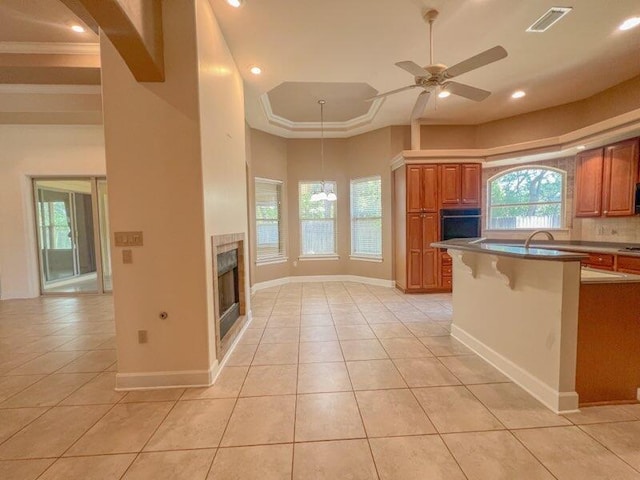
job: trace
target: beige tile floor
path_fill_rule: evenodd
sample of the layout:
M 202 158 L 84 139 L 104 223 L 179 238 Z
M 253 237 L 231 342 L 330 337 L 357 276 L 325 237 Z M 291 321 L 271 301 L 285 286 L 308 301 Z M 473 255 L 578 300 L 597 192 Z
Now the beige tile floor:
M 116 360 L 111 297 L 49 298 L 0 302 L 0 479 L 83 479 L 335 480 L 344 479 L 421 480 L 640 479 L 640 406 L 594 407 L 572 415 L 557 416 L 448 335 L 451 315 L 450 295 L 403 295 L 392 289 L 349 283 L 309 283 L 260 291 L 252 298 L 254 319 L 213 387 L 124 393 L 114 391 Z

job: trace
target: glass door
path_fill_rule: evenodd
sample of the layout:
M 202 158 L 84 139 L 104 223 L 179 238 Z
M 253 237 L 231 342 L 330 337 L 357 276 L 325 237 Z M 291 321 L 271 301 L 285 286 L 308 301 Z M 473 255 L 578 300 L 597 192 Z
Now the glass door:
M 103 237 L 108 240 L 108 231 L 102 228 L 101 216 L 102 212 L 96 199 L 99 195 L 98 180 L 91 178 L 73 178 L 69 179 L 34 179 L 34 186 L 38 251 L 40 263 L 41 294 L 98 293 L 104 291 L 103 281 L 104 259 L 110 260 L 108 241 L 100 241 Z M 103 187 L 106 203 L 106 181 L 100 180 L 105 183 Z

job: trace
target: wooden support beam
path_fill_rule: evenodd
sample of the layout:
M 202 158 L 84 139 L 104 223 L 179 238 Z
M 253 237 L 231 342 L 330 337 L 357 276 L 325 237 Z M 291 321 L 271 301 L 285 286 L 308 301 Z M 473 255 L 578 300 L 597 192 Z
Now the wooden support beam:
M 60 0 L 78 16 L 89 14 L 92 17 L 116 48 L 138 82 L 164 82 L 164 68 L 162 22 L 161 0 Z

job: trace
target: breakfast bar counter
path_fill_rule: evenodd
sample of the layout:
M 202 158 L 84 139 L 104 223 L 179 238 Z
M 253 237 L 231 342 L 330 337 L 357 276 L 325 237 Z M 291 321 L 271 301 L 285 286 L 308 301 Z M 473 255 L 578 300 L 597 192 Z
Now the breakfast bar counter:
M 505 245 L 465 239 L 432 243 L 433 247 L 447 249 L 453 263 L 453 312 L 452 335 L 496 367 L 554 411 L 559 412 L 573 411 L 586 404 L 631 402 L 636 400 L 640 379 L 640 339 L 638 324 L 640 308 L 640 276 L 620 273 L 581 269 L 580 262 L 587 254 L 512 245 Z

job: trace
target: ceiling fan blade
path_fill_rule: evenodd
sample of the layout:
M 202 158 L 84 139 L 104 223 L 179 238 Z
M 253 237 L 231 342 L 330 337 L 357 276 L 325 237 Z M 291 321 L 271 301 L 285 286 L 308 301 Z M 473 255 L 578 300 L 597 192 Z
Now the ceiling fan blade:
M 408 72 L 417 77 L 430 77 L 430 73 L 420 66 L 414 62 L 410 61 L 404 61 L 395 63 L 395 65 L 403 69 Z
M 504 58 L 508 55 L 507 51 L 501 46 L 497 46 L 492 48 L 467 59 L 449 68 L 443 72 L 444 78 L 452 78 L 473 70 L 484 66 Z
M 453 94 L 457 95 L 476 101 L 481 101 L 485 99 L 492 94 L 491 92 L 478 88 L 464 84 L 456 82 L 451 81 L 443 84 L 442 86 L 443 90 L 449 91 Z
M 387 96 L 407 90 L 409 90 L 418 87 L 418 85 L 413 84 L 415 85 L 411 85 L 393 90 L 368 98 L 364 101 L 372 101 L 378 98 L 386 97 Z
M 428 102 L 430 96 L 430 92 L 425 90 L 418 96 L 415 104 L 411 114 L 411 121 L 416 120 L 420 118 L 424 112 Z

